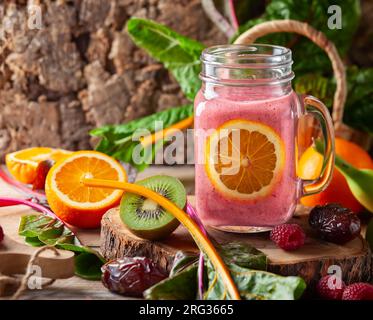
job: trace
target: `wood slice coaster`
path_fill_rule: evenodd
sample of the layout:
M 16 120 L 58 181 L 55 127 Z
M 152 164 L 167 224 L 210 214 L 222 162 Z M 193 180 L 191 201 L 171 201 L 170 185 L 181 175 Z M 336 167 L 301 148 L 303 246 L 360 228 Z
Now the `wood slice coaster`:
M 372 256 L 365 240 L 361 236 L 342 246 L 320 240 L 314 234 L 308 225 L 306 216 L 295 216 L 291 222 L 301 224 L 307 235 L 306 244 L 300 249 L 293 252 L 287 252 L 277 247 L 269 238 L 268 233 L 254 234 L 244 234 L 228 233 L 208 228 L 209 234 L 220 244 L 237 241 L 252 245 L 266 254 L 269 260 L 268 271 L 287 276 L 292 275 L 299 275 L 309 284 L 316 282 L 322 276 L 327 274 L 329 266 L 334 265 L 341 267 L 343 280 L 347 283 L 365 281 L 370 281 L 372 274 Z M 118 208 L 109 211 L 103 216 L 101 234 L 101 252 L 107 260 L 128 256 L 145 256 L 151 258 L 164 269 L 169 271 L 176 252 L 180 250 L 197 253 L 198 250 L 187 230 L 182 225 L 165 240 L 154 242 L 142 239 L 132 234 L 121 221 Z

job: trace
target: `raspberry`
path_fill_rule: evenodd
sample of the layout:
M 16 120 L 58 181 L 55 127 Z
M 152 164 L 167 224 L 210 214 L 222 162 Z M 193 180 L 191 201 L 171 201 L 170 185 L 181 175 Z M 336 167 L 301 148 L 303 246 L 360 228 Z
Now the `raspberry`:
M 295 224 L 283 224 L 273 228 L 270 234 L 270 239 L 276 243 L 279 247 L 287 251 L 295 250 L 303 246 L 305 239 L 305 234 L 303 230 L 299 225 Z
M 3 241 L 4 237 L 4 233 L 2 228 L 0 225 L 0 243 Z
M 341 300 L 345 288 L 345 284 L 341 279 L 339 284 L 337 280 L 336 276 L 328 275 L 321 278 L 318 283 L 316 289 L 320 298 L 326 299 L 329 300 Z
M 356 283 L 346 287 L 344 291 L 342 296 L 342 300 L 373 300 L 373 285 L 366 283 Z

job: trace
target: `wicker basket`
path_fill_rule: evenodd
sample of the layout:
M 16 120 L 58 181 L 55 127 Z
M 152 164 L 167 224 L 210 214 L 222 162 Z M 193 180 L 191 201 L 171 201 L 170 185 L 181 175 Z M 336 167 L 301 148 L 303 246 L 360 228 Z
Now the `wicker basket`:
M 370 135 L 351 128 L 343 123 L 343 114 L 347 93 L 347 85 L 345 67 L 334 44 L 321 32 L 315 29 L 306 23 L 294 20 L 274 20 L 258 24 L 245 32 L 236 39 L 235 44 L 249 44 L 254 42 L 258 38 L 273 33 L 286 32 L 299 34 L 308 38 L 325 51 L 331 61 L 336 82 L 336 90 L 334 96 L 332 114 L 336 136 L 352 141 L 360 145 L 365 149 L 369 149 L 372 144 L 372 139 Z M 301 145 L 310 145 L 316 129 L 313 118 L 306 118 L 300 123 L 301 130 L 305 133 L 303 141 L 300 141 Z

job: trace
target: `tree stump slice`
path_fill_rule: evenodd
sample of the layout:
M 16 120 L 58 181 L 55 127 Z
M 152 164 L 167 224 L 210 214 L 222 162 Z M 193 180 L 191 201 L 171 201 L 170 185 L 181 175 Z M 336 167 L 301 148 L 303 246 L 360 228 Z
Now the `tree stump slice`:
M 307 234 L 306 243 L 302 248 L 293 252 L 287 252 L 277 247 L 273 242 L 269 240 L 268 233 L 256 234 L 239 234 L 222 232 L 211 228 L 207 228 L 210 236 L 214 238 L 220 244 L 236 241 L 242 242 L 252 245 L 266 254 L 269 260 L 268 271 L 287 276 L 300 276 L 312 287 L 320 278 L 328 273 L 328 268 L 333 265 L 340 267 L 343 279 L 347 284 L 362 281 L 366 282 L 372 280 L 372 257 L 369 247 L 363 238 L 359 237 L 342 246 L 319 240 L 308 226 L 307 216 L 295 216 L 291 222 L 301 224 Z M 104 257 L 109 260 L 126 256 L 147 256 L 157 263 L 166 271 L 170 270 L 176 252 L 180 250 L 196 254 L 198 250 L 187 230 L 182 225 L 166 239 L 155 242 L 142 239 L 134 235 L 124 226 L 119 216 L 119 210 L 115 208 L 108 211 L 103 217 L 101 233 L 101 251 Z

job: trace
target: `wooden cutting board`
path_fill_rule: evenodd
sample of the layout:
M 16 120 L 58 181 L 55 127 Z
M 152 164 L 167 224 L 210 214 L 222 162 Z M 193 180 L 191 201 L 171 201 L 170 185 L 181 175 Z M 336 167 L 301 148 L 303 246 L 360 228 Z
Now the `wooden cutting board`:
M 327 274 L 329 266 L 335 265 L 341 268 L 343 278 L 347 283 L 370 280 L 372 276 L 372 257 L 369 247 L 363 238 L 359 237 L 342 246 L 319 240 L 308 226 L 307 218 L 302 210 L 295 216 L 291 222 L 301 224 L 307 234 L 306 243 L 302 248 L 293 252 L 287 252 L 279 248 L 269 239 L 269 233 L 253 234 L 244 234 L 228 233 L 208 228 L 209 234 L 220 244 L 236 241 L 247 243 L 257 248 L 266 254 L 269 260 L 268 270 L 275 273 L 285 275 L 299 275 L 308 283 L 314 283 L 322 276 Z M 112 259 L 127 256 L 146 256 L 158 263 L 166 270 L 170 270 L 175 255 L 178 250 L 197 253 L 198 250 L 187 230 L 181 226 L 165 240 L 157 242 L 148 241 L 134 236 L 121 222 L 118 209 L 112 209 L 106 213 L 102 221 L 101 238 L 101 250 L 106 259 Z

